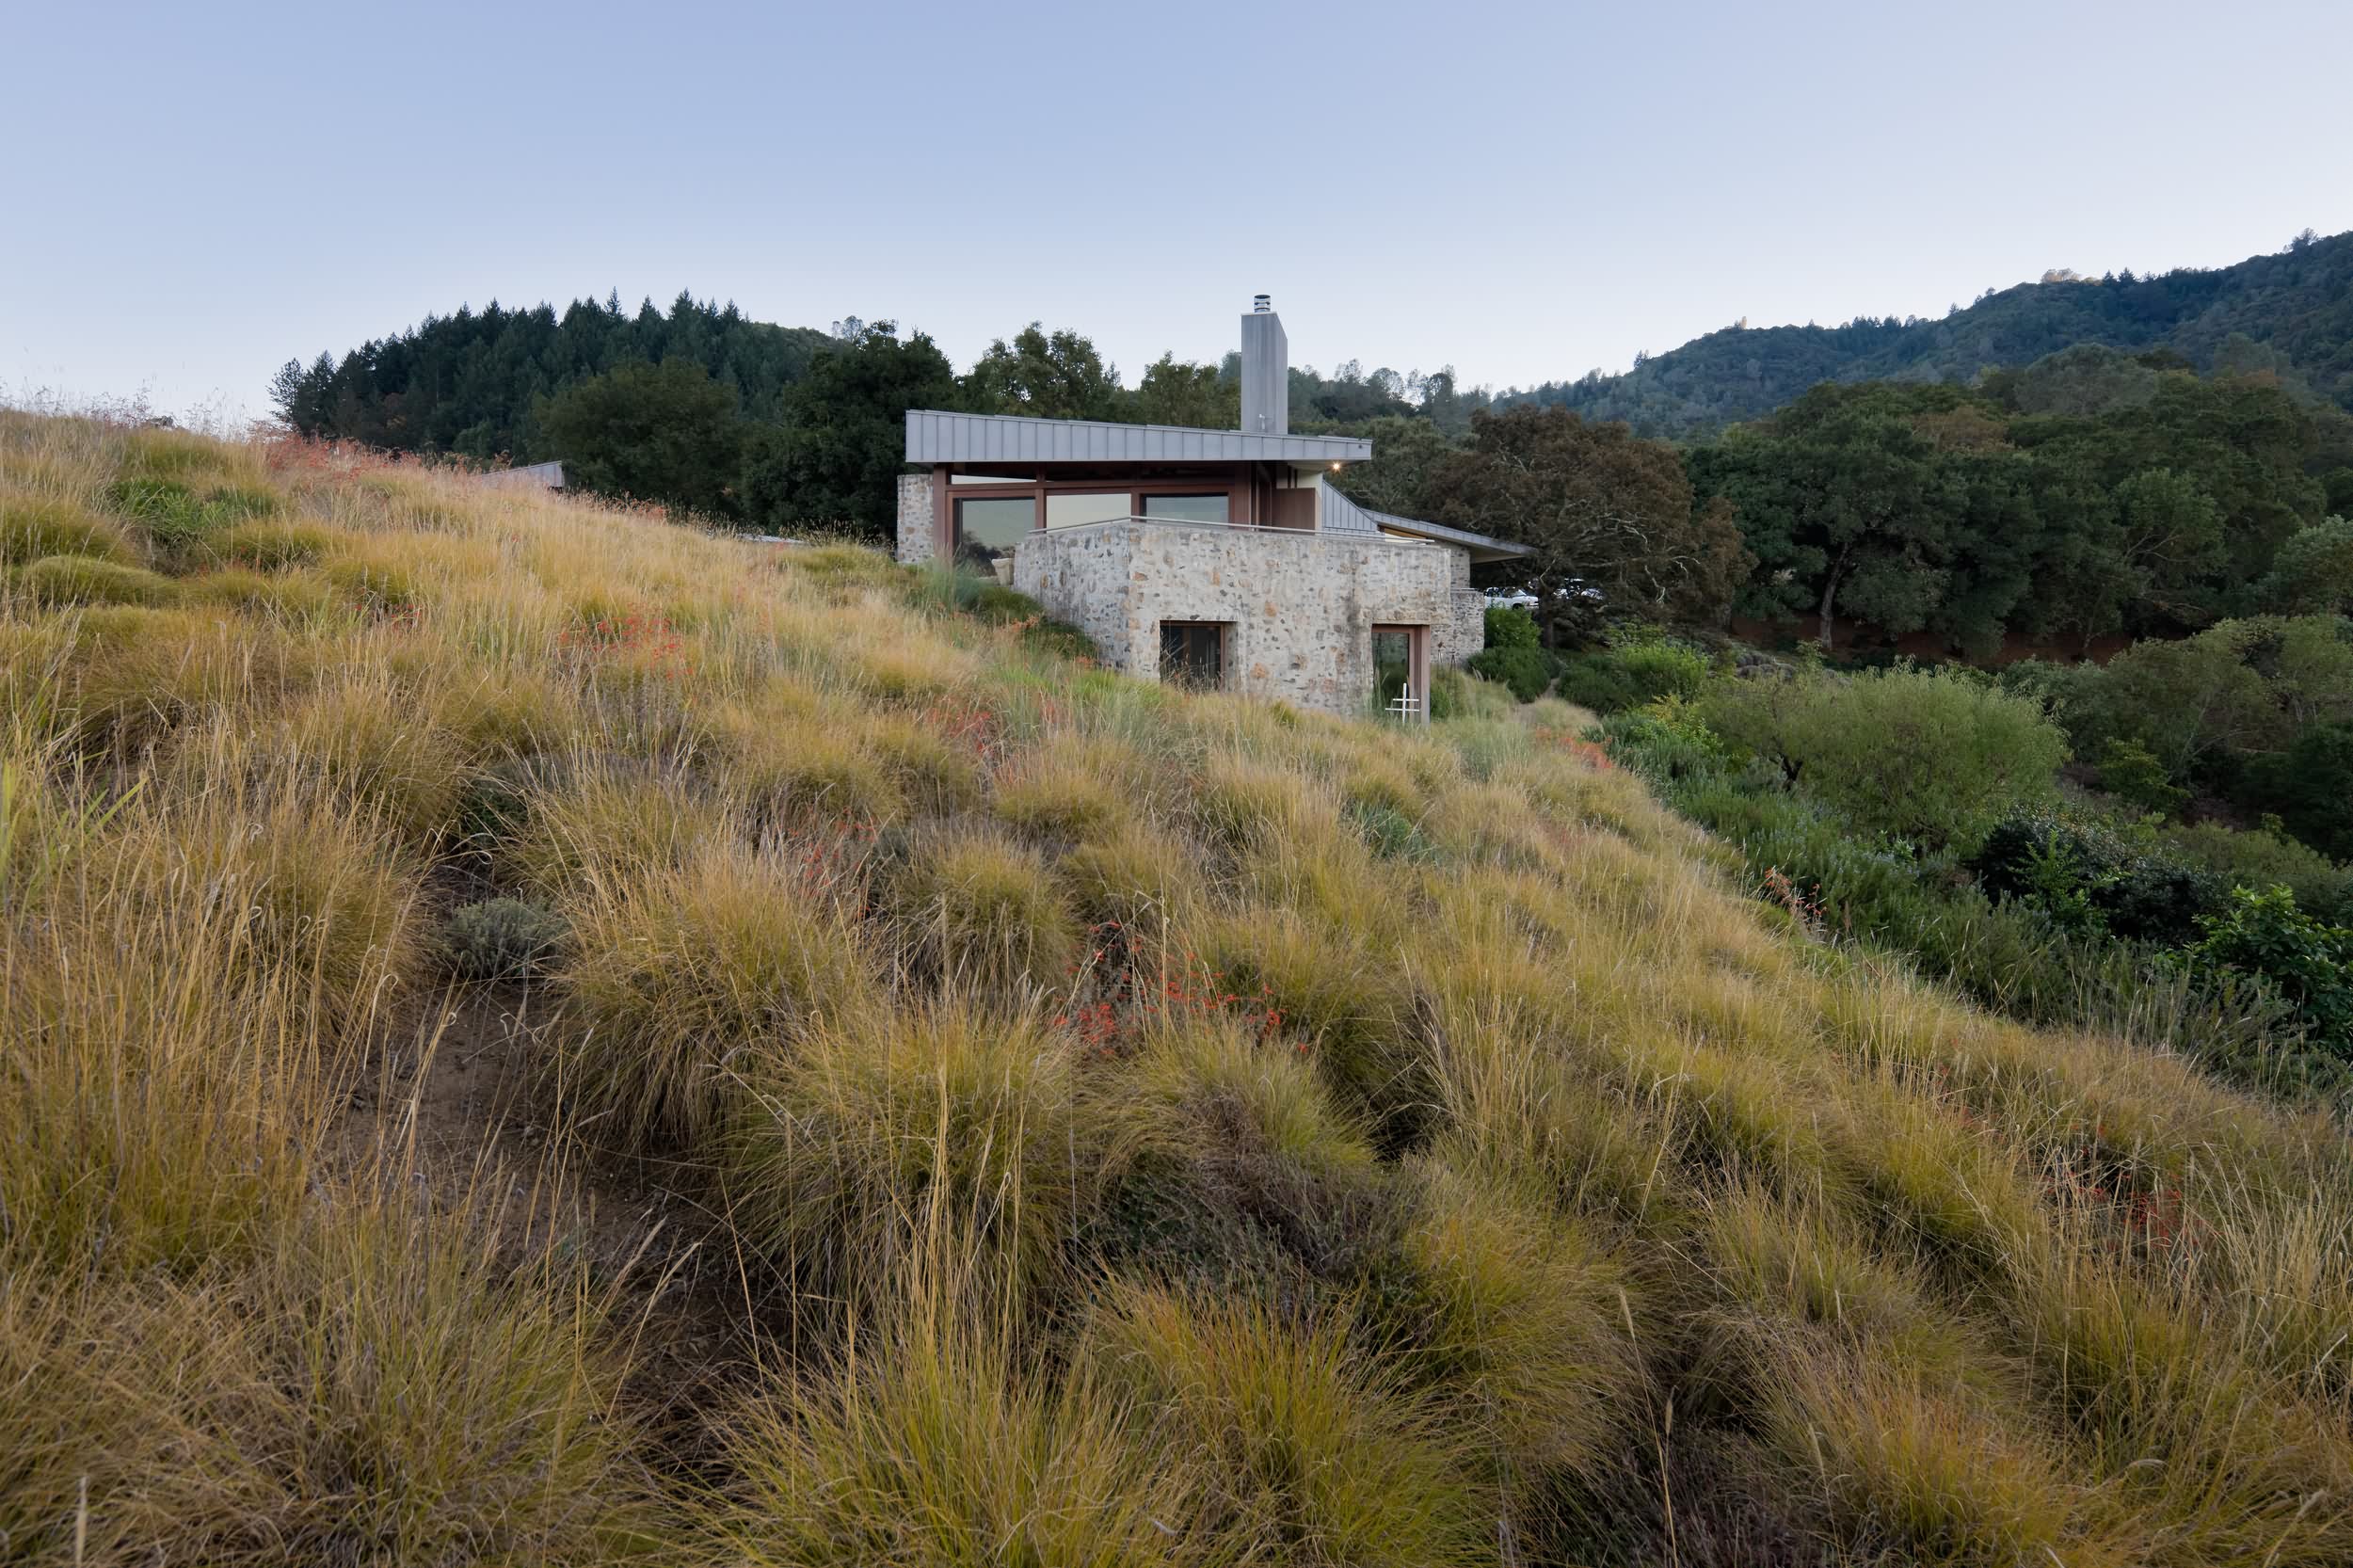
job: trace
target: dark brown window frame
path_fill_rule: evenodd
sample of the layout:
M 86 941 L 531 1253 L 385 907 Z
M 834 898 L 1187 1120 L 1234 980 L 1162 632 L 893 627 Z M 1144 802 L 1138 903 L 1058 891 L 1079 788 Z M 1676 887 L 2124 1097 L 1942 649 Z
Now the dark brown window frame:
M 1226 690 L 1232 662 L 1230 640 L 1236 622 L 1193 619 L 1161 619 L 1156 623 L 1154 634 L 1159 644 L 1159 661 L 1164 661 L 1167 649 L 1167 635 L 1170 631 L 1192 632 L 1209 631 L 1215 634 L 1216 657 L 1216 676 L 1214 681 L 1205 687 L 1190 681 L 1171 682 L 1165 663 L 1156 661 L 1160 680 L 1164 683 L 1174 683 L 1198 690 Z
M 1431 650 L 1432 630 L 1427 623 L 1375 623 L 1370 629 L 1368 648 L 1375 673 L 1375 696 L 1378 696 L 1378 640 L 1385 634 L 1403 635 L 1407 643 L 1406 682 L 1417 695 L 1417 717 L 1422 723 L 1429 720 L 1429 684 L 1431 678 Z

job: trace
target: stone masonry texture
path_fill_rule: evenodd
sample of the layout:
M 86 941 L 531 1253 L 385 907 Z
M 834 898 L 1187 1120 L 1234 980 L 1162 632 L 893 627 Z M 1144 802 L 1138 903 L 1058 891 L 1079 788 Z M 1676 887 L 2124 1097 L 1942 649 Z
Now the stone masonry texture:
M 934 476 L 927 472 L 901 474 L 898 478 L 896 531 L 896 560 L 907 564 L 929 563 L 934 557 L 935 520 Z
M 1373 690 L 1371 630 L 1375 624 L 1427 625 L 1433 665 L 1458 664 L 1479 650 L 1483 641 L 1483 598 L 1469 586 L 1469 554 L 1455 547 L 1371 536 L 1160 523 L 1107 522 L 1032 535 L 1016 552 L 1015 586 L 1090 633 L 1109 664 L 1141 677 L 1157 679 L 1160 621 L 1206 621 L 1226 626 L 1226 686 L 1239 692 L 1341 714 L 1361 711 Z

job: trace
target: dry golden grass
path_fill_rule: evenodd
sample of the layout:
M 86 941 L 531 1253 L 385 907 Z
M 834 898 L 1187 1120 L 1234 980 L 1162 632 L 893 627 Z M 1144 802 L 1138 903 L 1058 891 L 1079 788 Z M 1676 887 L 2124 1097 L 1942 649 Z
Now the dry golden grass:
M 2177 1058 L 1981 1016 L 1884 960 L 1820 942 L 1738 896 L 1713 844 L 1560 740 L 1577 714 L 1488 703 L 1419 732 L 1166 690 L 1049 658 L 857 548 L 774 552 L 616 509 L 163 433 L 0 413 L 0 1555 L 23 1561 L 1705 1562 L 2336 1564 L 2353 1560 L 2353 1172 L 2342 1127 L 2225 1090 Z M 512 1212 L 533 1175 L 356 1136 L 351 1096 L 448 1006 L 450 911 L 509 898 L 555 948 L 534 980 L 466 980 L 545 1056 L 526 1113 L 554 1133 L 547 1177 L 659 1178 L 711 1231 L 688 1302 L 641 1298 Z M 739 1355 L 693 1368 L 683 1322 L 717 1322 Z

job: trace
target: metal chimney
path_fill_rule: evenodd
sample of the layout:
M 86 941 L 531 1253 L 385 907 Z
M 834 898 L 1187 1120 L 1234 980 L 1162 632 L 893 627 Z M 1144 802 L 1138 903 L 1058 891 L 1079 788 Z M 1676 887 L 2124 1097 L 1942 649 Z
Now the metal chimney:
M 1241 427 L 1246 434 L 1288 435 L 1288 342 L 1278 315 L 1273 311 L 1269 295 L 1255 295 L 1252 312 L 1241 316 Z

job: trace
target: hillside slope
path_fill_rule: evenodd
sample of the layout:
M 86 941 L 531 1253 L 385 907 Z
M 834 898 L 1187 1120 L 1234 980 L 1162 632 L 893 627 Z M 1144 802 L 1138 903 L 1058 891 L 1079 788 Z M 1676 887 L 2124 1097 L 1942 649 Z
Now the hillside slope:
M 2203 371 L 2237 357 L 2237 368 L 2280 370 L 2338 406 L 2353 409 L 2353 232 L 2215 269 L 2018 284 L 1934 321 L 1861 318 L 1839 327 L 1727 328 L 1646 360 L 1624 375 L 1550 383 L 1497 401 L 1563 405 L 1590 418 L 1628 421 L 1639 434 L 1674 438 L 1700 435 L 1772 411 L 1821 382 L 1881 378 L 1970 381 L 1983 369 L 2024 365 L 2078 344 L 2095 344 L 2126 350 L 2171 349 Z
M 913 576 L 859 549 L 778 552 L 543 496 L 145 431 L 0 414 L 0 1539 L 24 1562 L 1801 1563 L 2339 1564 L 2353 1557 L 2353 1167 L 2339 1128 L 2220 1091 L 2176 1060 L 1993 1021 L 1735 894 L 1711 846 L 1570 735 L 1569 710 L 1485 711 L 1417 732 L 1158 688 L 1089 668 L 1012 602 Z

